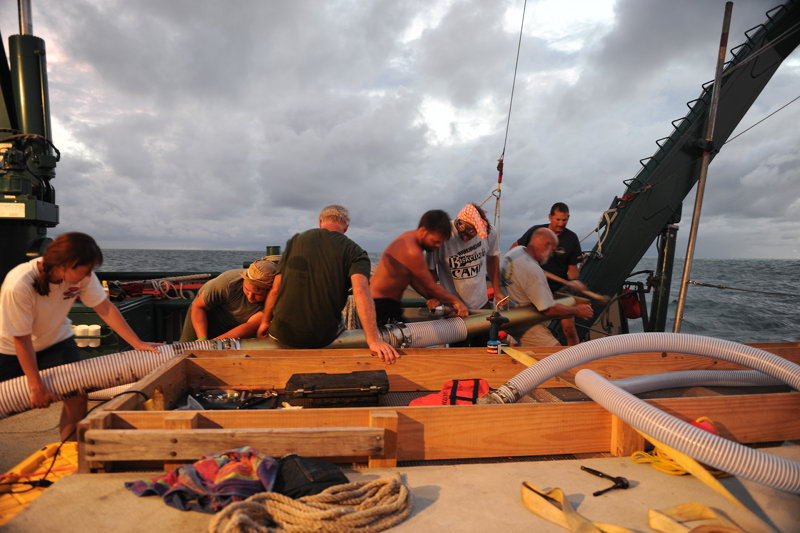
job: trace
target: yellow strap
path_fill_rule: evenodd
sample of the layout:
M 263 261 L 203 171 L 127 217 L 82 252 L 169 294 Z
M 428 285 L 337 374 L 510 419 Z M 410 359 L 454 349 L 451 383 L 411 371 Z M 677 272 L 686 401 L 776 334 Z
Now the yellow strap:
M 523 482 L 521 488 L 521 497 L 526 508 L 539 517 L 575 533 L 634 533 L 629 529 L 612 524 L 591 521 L 583 516 L 574 509 L 560 488 L 555 488 L 548 491 L 541 491 L 528 482 Z M 661 510 L 648 509 L 648 525 L 654 530 L 661 533 L 711 533 L 745 533 L 723 515 L 719 515 L 707 506 L 692 501 Z M 702 522 L 694 525 L 688 525 L 689 522 Z
M 523 482 L 521 486 L 521 497 L 526 508 L 538 516 L 552 523 L 576 533 L 634 533 L 630 530 L 616 525 L 596 522 L 589 520 L 578 513 L 572 506 L 559 487 L 545 492 L 538 489 L 528 482 Z
M 506 346 L 501 346 L 500 348 L 503 352 L 522 364 L 529 367 L 538 362 L 539 360 L 517 349 Z M 557 376 L 553 378 L 561 384 L 577 389 L 577 386 Z
M 526 366 L 531 366 L 539 361 L 539 360 L 519 350 L 512 348 L 508 346 L 500 346 L 501 350 L 508 355 L 522 364 Z
M 730 493 L 725 487 L 698 462 L 689 456 L 656 440 L 637 429 L 636 431 L 646 439 L 653 443 L 656 447 L 666 452 L 679 466 L 740 508 L 747 510 L 745 506 L 739 502 L 737 498 Z
M 718 515 L 711 509 L 699 503 L 689 502 L 665 509 L 659 510 L 648 510 L 649 527 L 661 533 L 688 533 L 692 531 L 702 531 L 726 533 L 742 533 L 744 532 L 723 516 Z M 690 527 L 684 523 L 689 522 L 695 522 L 702 521 L 704 522 Z

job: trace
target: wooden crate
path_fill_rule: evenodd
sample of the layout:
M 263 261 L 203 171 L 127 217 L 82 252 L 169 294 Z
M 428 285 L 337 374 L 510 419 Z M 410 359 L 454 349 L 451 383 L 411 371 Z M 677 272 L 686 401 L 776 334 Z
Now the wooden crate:
M 483 348 L 407 349 L 395 365 L 385 365 L 365 350 L 200 351 L 170 360 L 140 382 L 139 390 L 155 401 L 155 410 L 146 410 L 143 396 L 136 394 L 120 396 L 92 412 L 78 426 L 80 472 L 122 470 L 155 465 L 169 470 L 178 464 L 191 463 L 204 455 L 248 445 L 277 458 L 289 452 L 339 462 L 367 463 L 371 467 L 395 466 L 398 461 L 405 461 L 582 454 L 626 455 L 643 448 L 643 440 L 634 430 L 592 401 L 560 401 L 550 394 L 555 401 L 543 403 L 531 399 L 511 405 L 441 406 L 406 406 L 304 409 L 171 411 L 191 391 L 216 388 L 260 390 L 268 388 L 282 389 L 292 373 L 310 372 L 340 373 L 361 370 L 387 370 L 391 391 L 437 391 L 450 379 L 484 378 L 493 387 L 499 387 L 526 367 L 507 356 L 487 354 Z M 690 421 L 705 415 L 715 422 L 722 436 L 743 443 L 758 443 L 800 439 L 800 393 L 720 394 L 698 386 L 687 396 L 646 400 L 674 416 Z M 566 385 L 580 368 L 591 368 L 608 379 L 678 370 L 739 368 L 733 364 L 709 358 L 677 353 L 639 353 L 609 357 L 583 365 L 543 384 L 538 391 Z M 800 362 L 800 344 L 794 343 L 756 345 L 795 362 Z M 554 350 L 533 348 L 522 350 L 535 358 L 543 358 Z

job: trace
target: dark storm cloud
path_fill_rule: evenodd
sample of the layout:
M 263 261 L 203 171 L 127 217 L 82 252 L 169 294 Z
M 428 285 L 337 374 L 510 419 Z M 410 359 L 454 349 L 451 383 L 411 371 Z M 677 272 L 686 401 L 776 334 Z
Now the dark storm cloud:
M 456 106 L 468 107 L 475 104 L 482 98 L 500 89 L 499 94 L 506 96 L 508 67 L 513 65 L 516 41 L 515 36 L 504 31 L 501 26 L 503 14 L 508 6 L 501 2 L 476 2 L 454 2 L 437 27 L 423 33 L 414 45 L 415 56 L 419 64 L 420 88 L 437 96 L 449 100 Z
M 655 139 L 669 135 L 673 129 L 670 121 L 686 114 L 684 103 L 700 96 L 701 84 L 713 78 L 724 2 L 651 2 L 638 0 L 618 2 L 615 7 L 615 24 L 606 34 L 591 36 L 590 45 L 574 58 L 577 77 L 561 91 L 548 94 L 547 104 L 532 109 L 524 119 L 539 122 L 531 141 L 519 148 L 534 178 L 513 193 L 533 200 L 539 220 L 545 220 L 549 204 L 559 199 L 569 202 L 572 211 L 571 225 L 582 238 L 595 226 L 603 209 L 607 208 L 614 196 L 624 193 L 622 180 L 632 178 L 640 168 L 637 160 L 656 152 Z M 798 201 L 798 173 L 794 157 L 785 155 L 798 136 L 773 118 L 766 129 L 770 144 L 760 142 L 757 131 L 749 132 L 716 158 L 709 171 L 709 187 L 701 220 L 703 225 L 724 226 L 733 235 L 749 228 L 738 229 L 731 219 L 772 216 L 772 212 L 796 232 L 800 226 L 796 205 Z M 775 5 L 768 2 L 736 3 L 728 48 L 744 42 L 743 32 L 765 19 L 764 12 Z M 759 101 L 786 103 L 796 96 L 796 85 L 790 90 L 778 91 L 796 82 L 797 67 L 784 64 Z M 749 256 L 750 250 L 741 246 L 705 246 L 710 239 L 704 239 L 697 252 L 718 256 Z M 757 104 L 741 123 L 747 126 L 767 114 L 763 103 Z M 694 191 L 687 198 L 681 240 L 685 238 L 691 218 Z M 506 226 L 520 232 L 529 224 L 512 217 Z M 795 256 L 800 250 L 782 247 L 780 255 Z M 783 116 L 790 123 L 796 121 L 789 110 Z M 717 224 L 712 217 L 726 217 L 726 224 Z M 752 183 L 764 183 L 764 189 L 756 190 Z M 763 245 L 751 253 L 766 254 Z M 588 239 L 583 248 L 592 246 L 594 239 Z M 508 188 L 515 180 L 510 176 Z
M 55 142 L 63 152 L 55 183 L 62 222 L 58 231 L 83 228 L 109 247 L 224 248 L 261 249 L 264 245 L 283 244 L 292 234 L 316 225 L 319 208 L 330 203 L 347 204 L 354 218 L 349 234 L 370 251 L 379 252 L 397 233 L 414 227 L 424 210 L 441 207 L 454 216 L 468 202 L 482 202 L 496 188 L 496 163 L 506 146 L 500 229 L 503 249 L 533 223 L 543 222 L 553 201 L 566 201 L 572 209 L 571 227 L 583 238 L 639 168 L 638 160 L 656 151 L 655 140 L 671 133 L 670 121 L 686 114 L 685 102 L 699 96 L 701 84 L 712 78 L 725 2 L 622 0 L 613 5 L 612 18 L 590 17 L 576 5 L 556 32 L 542 31 L 559 22 L 543 3 L 529 2 L 507 142 L 505 129 L 518 39 L 520 3 L 481 1 L 268 2 L 260 1 L 82 1 L 34 7 L 34 31 L 48 41 L 51 113 L 58 127 Z M 753 243 L 752 254 L 770 254 L 757 235 L 769 227 L 781 227 L 775 238 L 800 229 L 796 111 L 791 107 L 724 148 L 711 167 L 702 223 L 709 235 L 699 242 L 697 256 L 749 255 L 737 242 Z M 798 60 L 789 58 L 744 120 L 741 130 L 797 96 Z M 736 2 L 729 45 L 742 43 L 744 30 L 762 22 L 771 2 Z M 0 18 L 4 35 L 16 32 L 14 5 L 1 5 Z M 799 256 L 800 248 L 776 244 L 782 256 Z M 688 228 L 692 193 L 684 210 L 683 228 Z M 484 207 L 493 212 L 493 198 Z

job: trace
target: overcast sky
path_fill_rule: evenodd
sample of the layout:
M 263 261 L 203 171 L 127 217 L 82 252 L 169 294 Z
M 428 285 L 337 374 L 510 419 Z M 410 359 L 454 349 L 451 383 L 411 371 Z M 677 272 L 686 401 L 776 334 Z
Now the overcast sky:
M 195 0 L 34 2 L 33 33 L 46 40 L 53 140 L 62 154 L 54 182 L 62 221 L 50 234 L 79 230 L 93 234 L 104 248 L 257 249 L 283 244 L 292 234 L 315 226 L 321 206 L 338 202 L 351 209 L 352 223 L 348 235 L 370 252 L 380 252 L 398 233 L 415 227 L 422 212 L 437 207 L 454 216 L 468 202 L 483 202 L 497 186 L 496 163 L 502 153 L 523 4 L 523 0 L 225 1 Z M 504 249 L 532 224 L 545 222 L 551 203 L 564 200 L 571 208 L 570 227 L 582 238 L 591 234 L 602 214 L 638 170 L 639 160 L 655 153 L 655 140 L 671 134 L 671 121 L 686 115 L 686 102 L 699 97 L 701 84 L 713 78 L 724 9 L 724 0 L 530 0 L 528 4 L 506 150 L 500 217 L 501 245 Z M 800 101 L 724 147 L 710 167 L 695 258 L 800 258 Z M 800 54 L 796 51 L 781 67 L 739 126 L 737 133 L 799 96 Z M 744 42 L 744 31 L 766 20 L 764 13 L 780 1 L 740 0 L 734 4 L 729 48 Z M 0 0 L 0 27 L 4 39 L 19 31 L 15 0 Z M 677 256 L 684 256 L 695 191 L 685 201 Z M 596 244 L 596 232 L 581 243 L 585 250 Z

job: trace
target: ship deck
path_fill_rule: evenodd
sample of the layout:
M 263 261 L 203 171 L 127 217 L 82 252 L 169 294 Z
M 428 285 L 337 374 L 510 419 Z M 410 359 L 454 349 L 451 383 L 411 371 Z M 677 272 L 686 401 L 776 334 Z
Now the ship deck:
M 797 532 L 797 518 L 800 514 L 800 497 L 735 478 L 722 479 L 723 485 L 748 507 L 747 511 L 738 508 L 695 478 L 663 474 L 648 465 L 636 464 L 626 457 L 402 467 L 383 469 L 344 469 L 350 481 L 378 479 L 399 472 L 413 496 L 413 514 L 391 531 L 407 532 L 452 530 L 457 524 L 459 531 L 480 532 L 496 530 L 512 532 L 530 531 L 559 532 L 563 529 L 532 514 L 521 504 L 520 483 L 527 481 L 540 489 L 561 488 L 577 511 L 587 518 L 626 527 L 634 531 L 652 531 L 647 524 L 648 509 L 661 509 L 688 502 L 702 503 L 719 514 L 723 513 L 743 530 L 750 532 Z M 56 523 L 61 532 L 110 531 L 121 533 L 188 531 L 206 531 L 212 516 L 194 512 L 183 512 L 167 506 L 157 497 L 138 497 L 123 487 L 125 482 L 161 475 L 161 471 L 100 474 L 75 474 L 62 478 L 3 528 L 3 533 L 16 533 L 51 530 Z M 582 465 L 629 479 L 632 487 L 625 490 L 613 490 L 596 498 L 591 493 L 607 486 L 608 482 L 580 471 Z M 764 450 L 780 456 L 800 461 L 800 445 L 788 445 Z
M 579 513 L 592 520 L 624 526 L 634 531 L 653 531 L 647 525 L 648 511 L 689 502 L 700 503 L 729 518 L 744 531 L 796 531 L 800 507 L 800 496 L 783 492 L 732 476 L 720 481 L 747 508 L 742 510 L 693 477 L 667 475 L 647 465 L 634 463 L 626 450 L 638 442 L 608 429 L 612 421 L 591 412 L 596 406 L 562 381 L 553 380 L 513 410 L 547 417 L 565 408 L 582 414 L 580 424 L 546 428 L 532 427 L 522 432 L 470 427 L 482 419 L 482 409 L 503 410 L 503 406 L 394 408 L 386 406 L 352 408 L 354 413 L 368 413 L 368 420 L 354 425 L 369 426 L 375 418 L 389 445 L 394 434 L 393 454 L 387 454 L 386 445 L 378 457 L 341 462 L 350 481 L 373 480 L 399 472 L 414 497 L 413 514 L 394 531 L 429 531 L 458 524 L 461 530 L 478 532 L 500 527 L 508 531 L 562 531 L 560 527 L 535 516 L 523 506 L 520 494 L 521 484 L 526 481 L 540 489 L 561 488 Z M 211 515 L 179 511 L 164 504 L 159 497 L 138 497 L 124 487 L 124 482 L 158 477 L 177 460 L 156 459 L 155 464 L 143 465 L 128 460 L 114 440 L 121 431 L 140 449 L 160 447 L 161 428 L 174 432 L 214 426 L 217 440 L 241 431 L 239 413 L 211 412 L 183 428 L 185 415 L 141 411 L 135 395 L 129 399 L 116 399 L 96 411 L 84 430 L 113 434 L 110 440 L 93 444 L 95 452 L 108 454 L 105 461 L 84 465 L 84 471 L 63 477 L 4 526 L 1 531 L 40 531 L 59 523 L 59 531 L 194 531 L 207 529 Z M 745 393 L 695 387 L 650 400 L 680 414 L 695 416 L 693 404 L 713 408 L 727 438 L 754 444 L 767 452 L 800 462 L 800 436 L 796 414 L 797 393 L 782 390 Z M 211 352 L 173 361 L 149 376 L 145 384 L 154 389 L 160 386 L 165 404 L 190 382 L 216 387 L 234 382 L 245 389 L 254 374 L 262 384 L 267 375 L 277 382 L 306 362 L 312 369 L 321 362 L 308 352 L 286 360 L 287 354 L 229 354 L 226 362 Z M 554 447 L 573 446 L 562 455 L 534 453 L 530 456 L 462 458 L 435 460 L 441 453 L 430 443 L 416 447 L 418 430 L 408 420 L 441 410 L 464 413 L 466 418 L 450 429 L 462 433 L 460 440 L 471 441 L 478 433 L 477 446 L 491 447 L 493 442 L 514 456 L 506 441 L 525 435 L 548 437 Z M 0 464 L 3 472 L 44 444 L 57 441 L 58 404 L 48 409 L 31 411 L 0 420 Z M 432 364 L 439 354 L 421 350 L 405 359 L 406 365 L 414 361 L 414 388 L 457 376 L 453 365 Z M 631 368 L 631 357 L 617 356 L 590 364 L 615 377 L 641 373 L 650 364 L 645 356 L 633 356 L 641 368 Z M 592 493 L 610 483 L 582 472 L 581 465 L 630 480 L 630 488 L 592 497 Z M 494 387 L 521 369 L 518 364 L 495 357 L 491 382 Z M 586 454 L 573 441 L 582 439 L 581 432 L 595 426 L 602 432 L 597 450 Z M 656 354 L 657 366 L 694 366 L 707 363 L 677 354 Z M 796 362 L 800 348 L 797 343 L 759 346 Z M 342 410 L 309 409 L 299 421 L 304 427 Z M 463 371 L 486 356 L 475 351 L 458 356 Z M 389 382 L 397 385 L 412 374 L 393 364 Z M 342 352 L 342 357 L 322 356 L 328 372 L 353 355 Z M 437 422 L 429 422 L 437 446 L 451 442 L 445 432 L 433 431 Z M 275 422 L 281 414 L 263 410 L 261 420 Z M 396 426 L 386 423 L 386 411 L 398 413 Z M 528 442 L 530 450 L 549 449 L 550 444 Z M 252 434 L 261 438 L 271 430 L 269 423 Z M 547 356 L 542 350 L 525 350 L 533 356 Z M 128 429 L 114 429 L 119 422 Z

